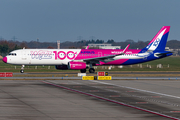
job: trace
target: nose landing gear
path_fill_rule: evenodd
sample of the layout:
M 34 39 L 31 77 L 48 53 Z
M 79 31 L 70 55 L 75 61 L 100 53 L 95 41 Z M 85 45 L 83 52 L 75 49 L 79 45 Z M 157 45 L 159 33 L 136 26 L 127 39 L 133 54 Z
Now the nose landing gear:
M 22 65 L 21 68 L 20 72 L 23 73 L 24 73 L 24 69 L 25 65 Z

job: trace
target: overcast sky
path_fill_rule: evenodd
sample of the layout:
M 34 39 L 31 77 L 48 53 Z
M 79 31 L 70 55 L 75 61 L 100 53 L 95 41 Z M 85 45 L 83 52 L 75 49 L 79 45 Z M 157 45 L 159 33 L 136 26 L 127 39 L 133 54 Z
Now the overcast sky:
M 15 36 L 17 41 L 29 41 L 33 40 L 35 41 L 38 37 L 40 42 L 55 42 L 59 39 L 61 42 L 68 41 L 77 41 L 81 39 L 89 40 L 90 39 L 99 39 L 107 41 L 109 39 L 113 39 L 116 41 L 124 41 L 128 39 L 131 39 L 135 41 L 141 40 L 144 41 L 151 40 L 154 36 L 159 30 L 163 26 L 171 26 L 171 28 L 168 40 L 176 39 L 180 41 L 180 0 L 0 0 L 0 39 L 11 40 Z

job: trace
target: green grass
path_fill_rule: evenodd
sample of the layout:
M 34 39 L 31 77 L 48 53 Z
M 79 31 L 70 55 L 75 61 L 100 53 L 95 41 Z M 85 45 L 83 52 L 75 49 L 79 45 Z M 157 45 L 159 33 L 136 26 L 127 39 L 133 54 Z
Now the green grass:
M 144 63 L 142 63 L 142 68 L 139 67 L 138 64 L 133 65 L 123 66 L 123 68 L 119 68 L 116 66 L 110 70 L 108 70 L 108 66 L 97 66 L 99 67 L 95 70 L 98 71 L 130 71 L 180 71 L 180 57 L 168 57 L 166 58 L 165 58 L 148 62 Z M 50 66 L 50 69 L 48 69 L 48 66 L 37 66 L 37 70 L 36 68 L 35 70 L 36 66 L 25 66 L 24 70 L 26 71 L 24 72 L 76 72 L 78 71 L 79 73 L 79 70 L 56 70 L 54 66 Z M 16 65 L 13 65 L 7 64 L 0 61 L 0 72 L 19 72 L 21 68 L 21 66 Z M 157 68 L 157 64 L 162 64 L 163 66 L 163 68 Z M 152 68 L 147 67 L 147 64 L 152 66 L 150 67 Z M 16 70 L 15 67 L 15 66 L 16 66 Z M 169 64 L 169 68 L 168 66 Z

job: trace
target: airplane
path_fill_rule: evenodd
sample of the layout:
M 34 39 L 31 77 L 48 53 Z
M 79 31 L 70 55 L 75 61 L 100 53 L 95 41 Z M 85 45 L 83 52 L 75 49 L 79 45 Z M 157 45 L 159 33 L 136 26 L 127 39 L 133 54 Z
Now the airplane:
M 129 45 L 124 49 L 88 49 L 88 47 L 85 49 L 25 49 L 25 48 L 13 51 L 3 58 L 3 62 L 10 64 L 18 65 L 22 65 L 20 72 L 24 74 L 24 69 L 25 65 L 55 65 L 56 70 L 66 70 L 70 69 L 75 70 L 80 70 L 81 73 L 86 73 L 86 69 L 89 68 L 89 73 L 94 73 L 95 71 L 96 70 L 92 67 L 94 66 L 107 65 L 128 65 L 137 64 L 154 60 L 163 58 L 172 55 L 172 52 L 168 51 L 165 51 L 165 49 L 169 32 L 170 28 L 170 26 L 163 26 L 145 48 L 141 49 L 128 49 L 130 45 Z

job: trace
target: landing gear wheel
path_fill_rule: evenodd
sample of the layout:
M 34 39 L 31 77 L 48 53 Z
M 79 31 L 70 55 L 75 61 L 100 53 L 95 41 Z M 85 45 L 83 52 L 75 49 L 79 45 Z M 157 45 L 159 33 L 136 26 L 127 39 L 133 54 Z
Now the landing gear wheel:
M 24 73 L 24 69 L 25 65 L 22 65 L 21 68 L 20 72 L 23 73 Z
M 80 72 L 82 73 L 86 73 L 86 69 L 81 69 Z
M 89 73 L 94 73 L 95 71 L 95 69 L 94 68 L 90 68 L 89 71 Z
M 21 73 L 24 73 L 24 70 L 20 70 Z

